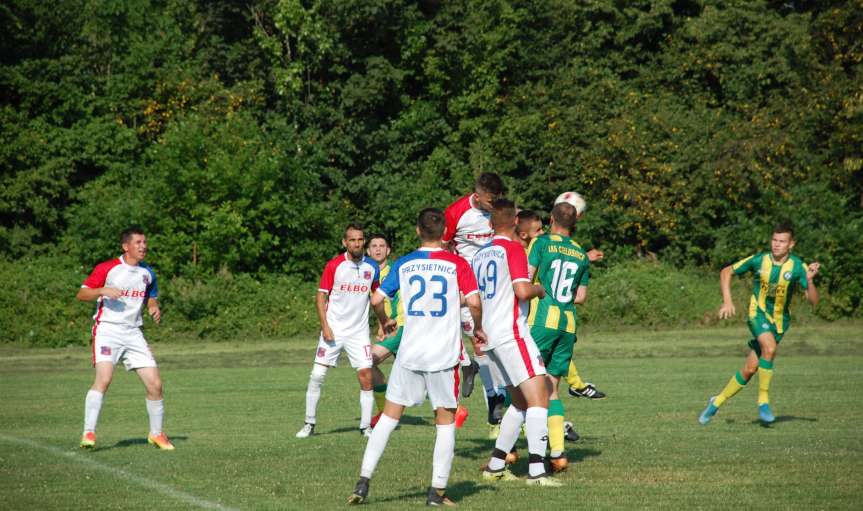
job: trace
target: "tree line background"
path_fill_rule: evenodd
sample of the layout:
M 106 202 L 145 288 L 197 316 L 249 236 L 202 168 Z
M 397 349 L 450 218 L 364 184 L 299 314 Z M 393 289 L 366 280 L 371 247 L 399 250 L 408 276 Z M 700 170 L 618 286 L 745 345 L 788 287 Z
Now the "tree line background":
M 117 233 L 132 222 L 145 226 L 166 302 L 174 308 L 177 330 L 203 337 L 289 334 L 314 325 L 310 296 L 323 262 L 339 250 L 343 225 L 354 218 L 393 237 L 397 254 L 413 247 L 415 213 L 428 204 L 443 207 L 471 188 L 475 175 L 486 170 L 501 174 L 518 205 L 546 212 L 557 193 L 575 189 L 587 197 L 589 210 L 575 237 L 606 252 L 608 261 L 595 269 L 606 308 L 586 311 L 585 319 L 599 322 L 618 299 L 620 323 L 668 324 L 682 319 L 655 311 L 670 294 L 691 303 L 690 291 L 709 273 L 710 304 L 718 301 L 714 271 L 767 245 L 771 225 L 780 217 L 792 219 L 798 230 L 798 254 L 825 265 L 820 283 L 827 296 L 817 313 L 828 318 L 860 315 L 863 286 L 863 1 L 533 0 L 516 1 L 276 0 L 217 1 L 145 0 L 13 0 L 0 5 L 0 272 L 5 284 L 0 297 L 0 339 L 64 345 L 86 336 L 87 316 L 70 298 L 93 264 L 118 253 Z M 694 310 L 682 315 L 694 321 L 701 314 Z M 643 317 L 632 312 L 643 302 Z

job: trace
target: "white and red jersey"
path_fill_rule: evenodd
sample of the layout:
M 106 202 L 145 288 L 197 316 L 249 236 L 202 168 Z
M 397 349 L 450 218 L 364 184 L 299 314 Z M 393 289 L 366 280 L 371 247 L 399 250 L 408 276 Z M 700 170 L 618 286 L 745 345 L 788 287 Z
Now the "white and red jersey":
M 446 228 L 442 239 L 445 243 L 454 240 L 457 253 L 469 262 L 477 251 L 488 243 L 494 234 L 490 221 L 490 213 L 486 212 L 479 208 L 473 193 L 459 199 L 446 208 L 445 212 Z
M 142 310 L 148 298 L 158 298 L 158 289 L 156 275 L 150 267 L 144 264 L 139 264 L 135 266 L 126 264 L 122 256 L 98 264 L 83 283 L 81 287 L 94 289 L 106 287 L 121 290 L 122 296 L 116 299 L 111 299 L 103 296 L 98 298 L 96 312 L 93 317 L 97 325 L 102 322 L 133 327 L 139 327 L 143 324 L 142 317 Z
M 378 291 L 392 299 L 398 291 L 405 314 L 405 322 L 397 361 L 406 369 L 431 372 L 454 368 L 459 361 L 461 348 L 460 292 L 466 297 L 477 292 L 477 284 L 470 267 L 464 259 L 445 250 L 428 248 L 421 248 L 400 258 L 394 265 Z
M 527 322 L 529 307 L 529 301 L 517 299 L 513 284 L 522 281 L 529 283 L 527 257 L 521 244 L 503 236 L 495 236 L 491 243 L 476 253 L 472 262 L 472 267 L 477 279 L 483 310 L 482 326 L 488 338 L 488 343 L 484 349 L 490 350 L 502 344 L 512 341 L 524 343 L 526 339 L 531 339 Z
M 365 255 L 360 262 L 354 262 L 346 252 L 334 257 L 326 264 L 319 283 L 319 291 L 329 294 L 326 312 L 326 319 L 336 338 L 367 339 L 369 335 L 369 313 L 370 293 L 377 289 L 379 280 L 379 267 L 375 261 Z

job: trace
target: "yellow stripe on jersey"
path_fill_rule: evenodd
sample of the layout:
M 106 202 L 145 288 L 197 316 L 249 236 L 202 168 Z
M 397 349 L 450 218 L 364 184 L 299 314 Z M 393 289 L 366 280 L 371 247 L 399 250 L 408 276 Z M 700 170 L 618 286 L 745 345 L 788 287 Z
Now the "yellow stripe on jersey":
M 732 269 L 735 271 L 754 257 L 754 255 L 746 258 L 737 262 L 732 265 Z
M 531 300 L 530 305 L 530 311 L 528 317 L 528 325 L 533 327 L 540 301 L 540 299 L 536 297 Z
M 759 275 L 760 283 L 760 291 L 758 294 L 758 305 L 760 309 L 766 313 L 768 313 L 766 303 L 767 298 L 769 294 L 771 273 L 772 269 L 772 262 L 770 257 L 763 257 Z
M 574 315 L 572 311 L 564 311 L 564 315 L 567 321 L 567 324 L 565 330 L 568 333 L 576 333 L 575 323 L 575 319 Z
M 790 258 L 781 266 L 776 287 L 776 293 L 773 314 L 775 321 L 777 332 L 781 334 L 784 328 L 784 308 L 787 297 L 788 289 L 794 276 L 793 272 L 794 266 L 794 261 Z M 787 274 L 790 278 L 786 279 Z
M 553 305 L 549 305 L 547 311 L 547 315 L 545 325 L 546 328 L 551 329 L 557 329 L 559 324 L 560 318 L 560 310 L 558 306 Z
M 564 240 L 563 239 L 560 235 L 554 234 L 549 234 L 549 239 L 552 241 L 558 242 L 562 242 Z

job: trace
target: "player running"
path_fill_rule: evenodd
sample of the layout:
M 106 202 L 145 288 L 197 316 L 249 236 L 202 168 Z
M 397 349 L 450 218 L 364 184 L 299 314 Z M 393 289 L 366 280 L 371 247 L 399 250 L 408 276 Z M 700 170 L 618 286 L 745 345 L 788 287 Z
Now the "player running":
M 478 178 L 473 192 L 459 198 L 445 209 L 446 229 L 443 239 L 453 250 L 470 264 L 475 253 L 490 241 L 494 234 L 489 220 L 493 201 L 502 196 L 505 191 L 504 183 L 496 173 L 483 173 Z M 475 356 L 475 363 L 471 363 L 465 351 L 462 361 L 464 374 L 462 395 L 467 398 L 472 392 L 476 370 L 480 372 L 485 393 L 488 415 L 487 421 L 490 427 L 489 438 L 496 438 L 504 400 L 503 380 L 490 365 L 481 348 L 474 346 Z M 463 307 L 461 311 L 462 328 L 465 335 L 472 338 L 474 325 L 467 308 Z M 462 422 L 465 417 L 458 417 Z
M 313 366 L 306 393 L 306 407 L 305 424 L 296 434 L 296 438 L 306 438 L 313 434 L 316 426 L 316 410 L 325 376 L 329 367 L 335 367 L 342 350 L 346 351 L 351 365 L 356 369 L 360 387 L 360 432 L 365 436 L 369 436 L 374 400 L 372 388 L 372 361 L 368 319 L 370 293 L 377 289 L 379 280 L 379 267 L 375 261 L 364 255 L 364 230 L 359 224 L 351 223 L 345 230 L 342 243 L 346 251 L 330 260 L 324 268 L 316 297 L 316 307 L 321 327 L 321 332 Z
M 483 478 L 491 480 L 515 480 L 515 476 L 506 468 L 506 458 L 513 448 L 524 422 L 529 454 L 529 475 L 526 483 L 547 486 L 561 486 L 560 482 L 550 478 L 545 469 L 544 459 L 547 445 L 547 427 L 549 390 L 542 358 L 527 325 L 528 301 L 536 297 L 542 298 L 546 294 L 542 286 L 530 284 L 527 260 L 524 250 L 515 239 L 516 213 L 514 203 L 506 198 L 494 201 L 491 220 L 495 235 L 491 243 L 476 253 L 473 259 L 472 267 L 476 275 L 484 312 L 482 325 L 489 339 L 482 347 L 492 363 L 499 371 L 512 398 L 512 404 L 505 412 L 500 424 L 500 430 L 491 458 L 483 470 Z
M 114 366 L 122 360 L 127 371 L 135 371 L 146 389 L 146 407 L 149 418 L 148 443 L 164 450 L 174 450 L 174 446 L 162 430 L 164 411 L 162 382 L 156 362 L 141 331 L 142 322 L 142 312 L 145 307 L 153 320 L 158 324 L 161 317 L 156 276 L 153 270 L 142 262 L 148 253 L 147 240 L 141 227 L 133 226 L 121 232 L 120 240 L 123 253 L 120 257 L 98 264 L 83 283 L 76 296 L 81 301 L 96 301 L 97 305 L 92 332 L 92 359 L 95 370 L 95 380 L 85 399 L 84 431 L 80 443 L 81 448 L 94 448 L 96 441 L 95 432 L 104 396 L 112 382 Z
M 568 461 L 564 453 L 564 409 L 558 394 L 558 386 L 561 378 L 567 376 L 576 339 L 576 306 L 584 303 L 587 297 L 589 259 L 586 252 L 570 237 L 576 223 L 578 214 L 576 208 L 566 202 L 555 204 L 551 213 L 550 233 L 537 237 L 530 245 L 528 257 L 528 271 L 534 282 L 538 282 L 545 290 L 544 296 L 533 299 L 528 320 L 531 335 L 541 353 L 552 388 L 548 409 L 548 438 L 550 453 L 550 464 L 554 472 L 560 472 L 568 468 Z
M 475 277 L 463 259 L 443 249 L 441 239 L 444 229 L 444 213 L 437 209 L 427 208 L 420 212 L 417 222 L 417 232 L 421 240 L 421 247 L 398 260 L 372 300 L 374 311 L 388 333 L 396 329 L 396 321 L 386 316 L 384 301 L 400 292 L 406 312 L 403 338 L 390 375 L 384 412 L 373 431 L 365 449 L 359 480 L 347 503 L 360 504 L 368 498 L 369 483 L 390 436 L 396 427 L 406 407 L 423 404 L 427 393 L 435 412 L 436 436 L 434 449 L 432 483 L 428 490 L 427 505 L 455 505 L 445 494 L 454 454 L 455 436 L 455 413 L 458 402 L 458 370 L 462 347 L 459 315 L 460 293 L 464 297 L 476 325 L 482 325 L 481 307 Z M 479 342 L 485 342 L 485 333 L 478 327 L 473 334 Z
M 720 285 L 723 298 L 723 303 L 718 312 L 720 319 L 726 319 L 736 314 L 731 292 L 732 276 L 751 272 L 755 275 L 747 322 L 753 337 L 748 344 L 750 349 L 742 369 L 735 374 L 719 394 L 709 399 L 708 404 L 699 417 L 700 424 L 707 424 L 725 402 L 742 389 L 757 371 L 759 378 L 758 408 L 760 421 L 768 424 L 774 422 L 775 418 L 769 405 L 768 389 L 773 375 L 774 360 L 779 343 L 790 325 L 789 305 L 797 285 L 804 290 L 807 300 L 814 306 L 819 302 L 819 293 L 813 281 L 821 266 L 817 261 L 806 265 L 801 258 L 790 253 L 795 244 L 793 228 L 787 223 L 779 223 L 773 229 L 770 252 L 762 252 L 746 258 L 722 269 L 720 273 Z

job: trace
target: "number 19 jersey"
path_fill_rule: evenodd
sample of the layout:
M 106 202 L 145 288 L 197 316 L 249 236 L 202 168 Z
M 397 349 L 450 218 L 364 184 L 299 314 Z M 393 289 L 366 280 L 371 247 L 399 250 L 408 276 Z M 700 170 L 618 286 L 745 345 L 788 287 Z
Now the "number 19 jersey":
M 472 261 L 472 268 L 476 275 L 483 308 L 482 326 L 488 338 L 488 342 L 484 350 L 491 350 L 508 342 L 515 341 L 523 344 L 526 339 L 531 339 L 526 320 L 529 302 L 517 298 L 512 284 L 522 281 L 529 282 L 526 256 L 521 244 L 503 236 L 495 236 L 491 242 L 476 253 Z
M 423 247 L 402 257 L 396 261 L 378 291 L 392 299 L 398 291 L 405 316 L 403 334 L 398 354 L 398 363 L 407 370 L 431 372 L 453 368 L 458 362 L 461 351 L 460 292 L 466 297 L 477 292 L 477 284 L 471 269 L 463 258 L 443 250 Z
M 578 286 L 588 286 L 588 272 L 589 262 L 586 252 L 571 238 L 557 234 L 546 234 L 534 239 L 528 250 L 528 264 L 535 269 L 534 280 L 544 287 L 546 295 L 543 299 L 534 298 L 531 304 L 531 311 L 527 321 L 530 326 L 538 325 L 549 329 L 560 330 L 572 333 L 576 333 L 576 308 L 573 302 Z

